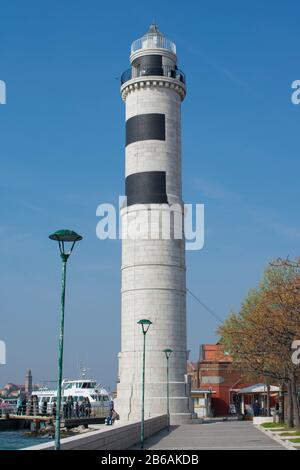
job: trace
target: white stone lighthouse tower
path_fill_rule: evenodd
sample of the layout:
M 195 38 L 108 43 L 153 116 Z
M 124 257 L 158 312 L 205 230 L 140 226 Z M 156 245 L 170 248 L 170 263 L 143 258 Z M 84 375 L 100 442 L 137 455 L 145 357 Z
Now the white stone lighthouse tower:
M 162 219 L 171 213 L 171 205 L 176 205 L 176 217 L 183 221 L 183 211 L 181 173 L 181 103 L 186 95 L 185 76 L 177 67 L 176 45 L 159 32 L 155 25 L 151 25 L 149 31 L 140 39 L 133 42 L 130 55 L 131 68 L 121 76 L 121 94 L 126 106 L 126 188 L 127 204 L 121 211 L 123 228 L 135 223 L 141 235 L 136 238 L 128 237 L 122 241 L 121 336 L 121 351 L 119 355 L 119 379 L 115 407 L 122 421 L 139 419 L 141 415 L 142 364 L 143 334 L 137 322 L 145 318 L 151 320 L 152 324 L 146 336 L 145 417 L 166 413 L 167 407 L 167 362 L 163 350 L 169 348 L 174 350 L 169 360 L 170 404 L 171 424 L 189 422 L 193 411 L 190 398 L 190 388 L 186 378 L 186 287 L 185 244 L 182 236 L 167 235 L 162 228 Z

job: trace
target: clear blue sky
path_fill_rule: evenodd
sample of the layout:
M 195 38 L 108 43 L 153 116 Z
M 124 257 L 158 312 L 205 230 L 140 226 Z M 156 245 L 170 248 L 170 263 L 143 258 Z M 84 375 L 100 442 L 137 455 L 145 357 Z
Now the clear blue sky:
M 248 289 L 257 283 L 267 262 L 275 256 L 299 255 L 300 232 L 299 209 L 299 136 L 300 108 L 291 104 L 291 82 L 299 78 L 299 29 L 300 7 L 297 1 L 162 1 L 101 2 L 94 0 L 37 0 L 21 1 L 13 0 L 1 3 L 0 60 L 0 79 L 7 83 L 7 105 L 0 106 L 1 210 L 0 235 L 0 287 L 1 338 L 7 342 L 7 366 L 0 366 L 0 384 L 10 381 L 21 382 L 27 367 L 32 369 L 35 381 L 56 378 L 57 338 L 59 308 L 60 262 L 55 244 L 48 240 L 48 234 L 59 228 L 72 228 L 83 234 L 84 238 L 70 259 L 67 298 L 64 377 L 77 375 L 79 361 L 85 362 L 97 379 L 113 387 L 116 375 L 120 336 L 120 243 L 99 241 L 95 234 L 97 205 L 102 202 L 117 202 L 119 194 L 123 194 L 124 156 L 124 106 L 119 94 L 119 77 L 128 66 L 130 43 L 145 32 L 153 18 L 164 33 L 177 44 L 179 64 L 187 74 L 188 94 L 183 106 L 183 173 L 185 202 L 204 202 L 206 210 L 206 239 L 203 251 L 187 253 L 188 287 L 222 318 L 239 306 Z M 195 360 L 199 343 L 216 341 L 216 321 L 197 302 L 188 298 L 188 343 Z

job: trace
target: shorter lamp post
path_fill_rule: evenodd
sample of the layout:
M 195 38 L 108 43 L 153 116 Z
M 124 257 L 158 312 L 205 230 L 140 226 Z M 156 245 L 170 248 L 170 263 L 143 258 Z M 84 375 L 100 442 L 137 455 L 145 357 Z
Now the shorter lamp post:
M 142 319 L 137 322 L 137 324 L 141 325 L 142 329 L 143 337 L 143 352 L 142 373 L 142 396 L 141 417 L 141 449 L 143 449 L 144 445 L 144 413 L 145 391 L 145 353 L 146 335 L 152 323 L 151 321 L 146 319 Z
M 72 252 L 76 242 L 82 240 L 82 237 L 75 232 L 70 230 L 61 230 L 54 233 L 49 236 L 50 239 L 58 242 L 62 264 L 62 273 L 61 296 L 61 309 L 60 326 L 58 350 L 58 368 L 57 391 L 56 416 L 55 437 L 55 450 L 60 450 L 60 422 L 61 400 L 61 389 L 62 379 L 63 357 L 64 331 L 65 296 L 66 274 L 66 267 L 68 259 Z M 66 251 L 65 243 L 70 247 Z
M 174 350 L 168 348 L 162 351 L 165 353 L 165 354 L 167 362 L 167 417 L 168 429 L 170 432 L 170 415 L 169 398 L 169 359 Z

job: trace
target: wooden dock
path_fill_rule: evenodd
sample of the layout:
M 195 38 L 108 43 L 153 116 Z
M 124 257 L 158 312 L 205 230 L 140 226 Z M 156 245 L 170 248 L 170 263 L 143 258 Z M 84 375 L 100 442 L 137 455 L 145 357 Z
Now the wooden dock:
M 39 429 L 41 427 L 41 423 L 51 423 L 55 426 L 55 419 L 51 416 L 43 416 L 19 415 L 11 414 L 6 418 L 0 419 L 0 430 L 10 429 L 15 428 L 19 429 L 20 428 L 29 426 L 30 428 L 31 423 L 35 423 L 35 429 Z M 76 417 L 67 419 L 61 418 L 61 428 L 66 428 L 68 429 L 76 427 L 81 426 L 87 427 L 92 424 L 104 424 L 105 418 L 103 417 L 85 417 L 79 418 Z

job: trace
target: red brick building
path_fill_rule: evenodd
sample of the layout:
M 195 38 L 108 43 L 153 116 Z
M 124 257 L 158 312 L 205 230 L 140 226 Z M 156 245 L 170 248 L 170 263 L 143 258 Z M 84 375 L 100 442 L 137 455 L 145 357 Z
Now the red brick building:
M 239 393 L 240 389 L 261 382 L 261 377 L 250 381 L 243 377 L 242 372 L 236 365 L 233 365 L 233 359 L 224 349 L 223 344 L 205 344 L 200 346 L 200 355 L 198 363 L 188 362 L 188 373 L 192 378 L 192 391 L 197 392 L 205 391 L 207 396 L 209 391 L 210 408 L 211 412 L 214 416 L 227 416 L 230 412 L 230 405 L 235 405 L 236 409 L 240 408 L 241 395 Z M 261 397 L 255 397 L 245 396 L 242 399 L 243 403 L 250 403 L 257 398 L 261 401 Z

